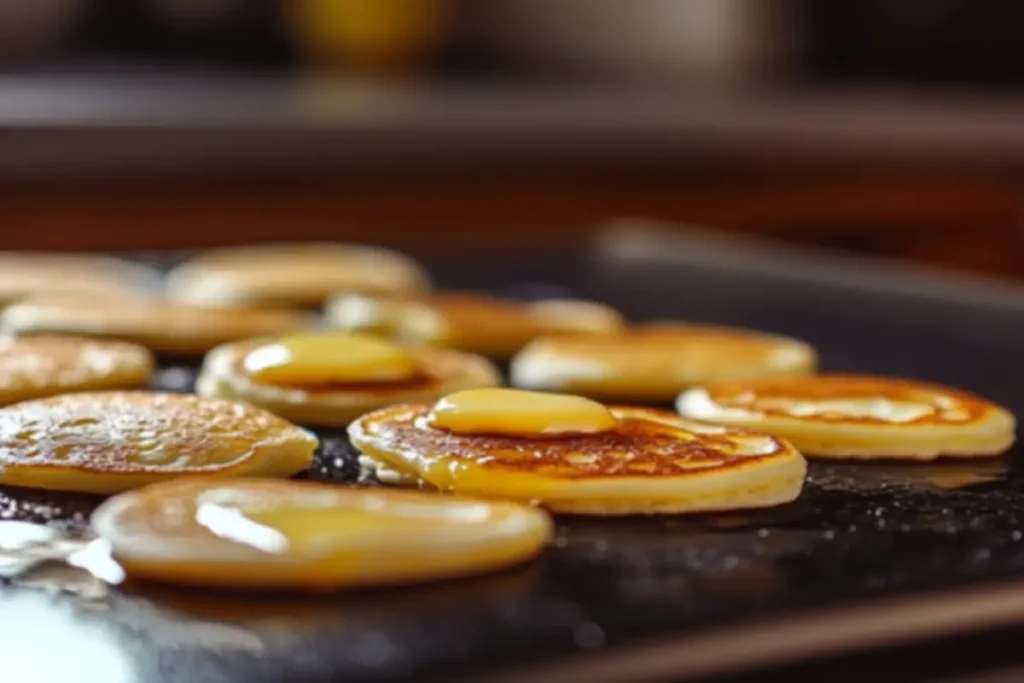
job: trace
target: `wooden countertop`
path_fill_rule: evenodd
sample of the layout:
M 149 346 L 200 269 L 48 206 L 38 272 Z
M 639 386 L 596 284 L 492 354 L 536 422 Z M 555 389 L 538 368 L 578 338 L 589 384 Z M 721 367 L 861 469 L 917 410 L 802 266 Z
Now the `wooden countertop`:
M 0 248 L 157 249 L 281 239 L 360 239 L 418 250 L 530 249 L 579 243 L 607 219 L 630 214 L 888 253 L 966 268 L 1024 274 L 1021 225 L 1024 172 L 1024 99 L 873 93 L 767 93 L 710 97 L 540 87 L 374 86 L 342 82 L 142 78 L 0 77 Z
M 978 270 L 1024 275 L 1020 220 L 1024 195 L 1017 180 L 999 175 L 892 175 L 866 176 L 807 174 L 775 178 L 757 176 L 708 179 L 682 175 L 592 175 L 552 174 L 535 176 L 414 176 L 384 180 L 341 176 L 285 182 L 178 184 L 131 186 L 117 184 L 82 188 L 72 185 L 0 191 L 0 248 L 118 249 L 171 249 L 268 240 L 327 239 L 367 241 L 420 251 L 529 250 L 580 244 L 607 220 L 620 216 L 641 216 L 896 255 Z

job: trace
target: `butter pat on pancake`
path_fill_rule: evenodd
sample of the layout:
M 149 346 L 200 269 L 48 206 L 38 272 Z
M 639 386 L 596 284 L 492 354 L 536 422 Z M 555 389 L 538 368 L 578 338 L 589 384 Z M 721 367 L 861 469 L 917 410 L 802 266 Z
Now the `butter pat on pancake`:
M 331 294 L 337 291 L 370 292 L 388 294 L 411 293 L 430 288 L 429 278 L 421 266 L 405 255 L 380 247 L 330 243 L 299 243 L 295 244 L 268 244 L 225 248 L 207 251 L 178 267 L 168 277 L 168 289 L 171 296 L 179 300 L 207 305 L 263 304 L 319 308 Z
M 691 418 L 758 429 L 788 438 L 809 457 L 862 459 L 883 458 L 930 460 L 946 456 L 960 457 L 993 456 L 1008 450 L 1015 438 L 1015 418 L 1005 409 L 978 397 L 952 388 L 913 380 L 861 375 L 823 374 L 809 377 L 737 382 L 694 388 L 679 395 L 676 407 L 681 414 Z
M 538 438 L 601 433 L 613 430 L 617 423 L 610 410 L 601 404 L 583 397 L 495 388 L 485 388 L 461 391 L 444 397 L 434 405 L 427 417 L 427 422 L 432 428 L 445 430 L 462 435 L 487 434 Z
M 442 395 L 458 390 L 499 385 L 501 380 L 499 371 L 486 359 L 462 352 L 424 347 L 404 347 L 388 340 L 334 332 L 325 332 L 296 337 L 257 339 L 229 344 L 214 349 L 205 359 L 196 386 L 197 393 L 204 396 L 246 401 L 301 424 L 329 427 L 343 427 L 361 414 L 392 403 L 410 401 L 431 401 Z M 265 367 L 259 372 L 252 371 L 253 358 L 266 354 L 268 349 L 283 349 L 275 352 L 280 360 L 273 368 Z
M 625 327 L 621 315 L 610 307 L 594 302 L 575 300 L 555 300 L 525 303 L 469 292 L 452 291 L 404 299 L 353 294 L 339 294 L 327 305 L 326 323 L 333 328 L 353 332 L 365 332 L 394 337 L 406 341 L 459 349 L 497 359 L 507 359 L 533 339 L 548 335 L 601 335 L 618 333 Z
M 660 328 L 599 337 L 558 337 L 539 339 L 531 343 L 514 358 L 511 365 L 511 384 L 522 388 L 575 393 L 607 400 L 637 401 L 654 403 L 671 402 L 684 388 L 709 382 L 772 376 L 804 375 L 813 372 L 817 363 L 816 352 L 805 343 L 788 338 L 737 329 L 702 326 L 681 326 L 677 328 Z
M 136 388 L 146 385 L 150 380 L 155 365 L 149 350 L 137 345 L 123 342 L 95 340 L 70 336 L 40 335 L 26 338 L 0 338 L 0 405 L 70 392 Z
M 371 413 L 352 423 L 348 430 L 352 443 L 369 458 L 406 477 L 413 477 L 440 491 L 489 498 L 535 502 L 555 512 L 594 515 L 618 515 L 696 512 L 771 506 L 791 501 L 799 495 L 806 471 L 806 462 L 797 450 L 784 441 L 771 436 L 688 421 L 660 411 L 631 408 L 610 408 L 616 422 L 614 430 L 557 438 L 480 434 L 464 435 L 430 426 L 430 405 L 398 405 Z
M 201 479 L 163 483 L 116 496 L 99 507 L 92 517 L 93 531 L 110 543 L 114 556 L 131 577 L 188 585 L 255 590 L 328 590 L 363 586 L 405 584 L 498 570 L 527 560 L 539 554 L 552 534 L 552 520 L 543 512 L 527 506 L 376 489 L 352 489 L 309 482 Z
M 56 490 L 106 494 L 181 476 L 253 476 L 288 477 L 309 467 L 318 441 L 312 434 L 258 408 L 246 405 L 179 394 L 140 392 L 72 393 L 0 407 L 0 484 Z
M 282 386 L 313 386 L 337 384 L 384 383 L 410 380 L 419 373 L 419 366 L 414 356 L 401 347 L 388 341 L 368 336 L 322 333 L 295 335 L 270 342 L 249 352 L 243 362 L 244 372 L 258 382 Z
M 143 345 L 157 353 L 200 356 L 219 344 L 240 339 L 298 331 L 312 326 L 314 318 L 307 314 L 291 310 L 268 308 L 214 308 L 147 299 L 115 296 L 54 295 L 29 298 L 6 308 L 0 316 L 0 329 L 11 334 L 65 333 L 130 341 Z
M 158 272 L 146 266 L 121 259 L 93 255 L 32 252 L 0 252 L 0 305 L 6 305 L 27 296 L 42 294 L 68 293 L 121 294 L 152 293 L 158 291 L 160 286 L 160 277 Z

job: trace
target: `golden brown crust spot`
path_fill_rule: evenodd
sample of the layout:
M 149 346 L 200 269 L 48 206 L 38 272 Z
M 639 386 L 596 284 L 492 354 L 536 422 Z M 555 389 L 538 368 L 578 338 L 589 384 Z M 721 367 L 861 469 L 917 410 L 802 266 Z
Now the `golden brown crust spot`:
M 78 295 L 49 295 L 30 298 L 7 308 L 0 318 L 5 331 L 16 334 L 27 334 L 55 332 L 114 338 L 136 342 L 158 351 L 201 353 L 219 344 L 249 337 L 284 334 L 309 327 L 309 314 L 290 310 L 271 308 L 209 307 L 135 297 Z
M 215 302 L 272 302 L 284 305 L 320 305 L 335 291 L 381 292 L 387 294 L 415 292 L 429 288 L 429 279 L 419 264 L 403 254 L 382 248 L 363 245 L 328 243 L 280 243 L 221 248 L 204 252 L 172 271 L 168 278 L 168 289 L 175 298 L 192 301 Z
M 159 283 L 159 275 L 147 266 L 110 257 L 36 252 L 0 252 L 0 303 L 7 303 L 27 296 L 45 293 L 127 293 L 153 290 Z
M 474 462 L 478 466 L 512 472 L 520 472 L 565 479 L 582 479 L 602 477 L 635 477 L 696 476 L 703 470 L 720 470 L 776 456 L 786 450 L 786 445 L 772 437 L 752 434 L 739 430 L 705 426 L 707 434 L 687 430 L 679 418 L 659 411 L 619 408 L 611 409 L 620 422 L 614 432 L 558 438 L 532 439 L 485 435 L 463 436 L 431 428 L 425 422 L 429 406 L 402 406 L 385 409 L 364 417 L 361 421 L 369 435 L 387 451 L 403 451 Z M 758 440 L 756 454 L 739 452 L 739 443 L 752 444 Z
M 703 356 L 733 360 L 740 358 L 745 360 L 767 358 L 778 350 L 781 337 L 749 331 L 705 326 L 666 326 L 640 328 L 619 335 L 587 337 L 569 337 L 547 340 L 546 350 L 579 356 L 642 357 L 651 354 L 663 354 L 675 360 L 686 360 L 686 355 L 699 353 Z
M 153 369 L 153 357 L 144 347 L 124 342 L 95 340 L 69 336 L 42 335 L 26 338 L 0 338 L 0 405 L 79 389 L 130 388 L 146 384 Z
M 303 432 L 289 423 L 267 412 L 247 405 L 186 395 L 143 392 L 102 392 L 70 394 L 16 404 L 0 410 L 0 470 L 5 466 L 77 469 L 110 473 L 147 473 L 158 472 L 191 473 L 215 473 L 235 468 L 262 447 L 302 437 Z
M 346 294 L 335 297 L 327 306 L 327 319 L 342 329 L 372 331 L 405 339 L 476 352 L 493 357 L 508 357 L 537 337 L 549 335 L 605 334 L 619 331 L 623 326 L 621 315 L 616 311 L 600 303 L 578 300 L 559 300 L 525 303 L 466 291 L 446 291 L 399 296 Z
M 495 344 L 494 340 L 505 340 L 503 346 L 518 347 L 542 333 L 542 329 L 521 304 L 469 292 L 446 292 L 432 295 L 420 303 L 441 316 L 447 325 L 447 332 L 457 344 L 461 339 L 471 345 L 479 339 L 485 345 Z M 406 330 L 400 323 L 400 329 Z

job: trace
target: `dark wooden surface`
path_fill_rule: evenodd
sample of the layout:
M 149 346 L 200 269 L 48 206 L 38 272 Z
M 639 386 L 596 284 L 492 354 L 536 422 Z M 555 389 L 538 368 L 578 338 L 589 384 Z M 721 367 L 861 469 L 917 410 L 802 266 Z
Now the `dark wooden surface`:
M 376 242 L 402 248 L 441 253 L 484 248 L 525 251 L 578 244 L 605 221 L 618 216 L 643 216 L 899 256 L 963 268 L 1008 274 L 1024 274 L 1021 228 L 1024 180 L 1011 175 L 903 174 L 673 174 L 566 174 L 553 172 L 530 175 L 418 175 L 379 177 L 338 176 L 305 180 L 158 184 L 141 183 L 10 188 L 0 191 L 0 249 L 42 248 L 124 250 L 192 248 L 221 244 L 290 239 L 338 239 Z

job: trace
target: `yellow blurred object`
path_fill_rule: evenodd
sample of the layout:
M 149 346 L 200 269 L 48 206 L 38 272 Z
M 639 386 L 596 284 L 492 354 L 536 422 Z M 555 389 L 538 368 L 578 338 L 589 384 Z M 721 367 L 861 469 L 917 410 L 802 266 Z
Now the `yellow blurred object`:
M 320 66 L 341 66 L 361 72 L 399 71 L 419 66 L 440 43 L 447 27 L 449 0 L 291 0 L 293 26 L 301 45 L 312 62 Z

